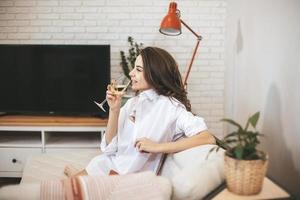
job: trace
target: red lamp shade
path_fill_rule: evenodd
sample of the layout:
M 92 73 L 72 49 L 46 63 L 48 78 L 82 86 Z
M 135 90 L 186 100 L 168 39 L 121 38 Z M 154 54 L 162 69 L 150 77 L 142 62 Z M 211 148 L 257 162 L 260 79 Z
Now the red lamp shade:
M 164 18 L 161 23 L 159 31 L 163 34 L 173 36 L 180 35 L 181 33 L 181 22 L 179 17 L 177 14 L 177 5 L 175 2 L 171 2 L 169 6 L 169 10 L 167 15 Z

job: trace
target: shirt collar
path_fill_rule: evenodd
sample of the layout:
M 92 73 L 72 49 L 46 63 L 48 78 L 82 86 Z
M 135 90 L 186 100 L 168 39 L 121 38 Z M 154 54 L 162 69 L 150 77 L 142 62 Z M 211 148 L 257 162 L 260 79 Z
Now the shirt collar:
M 144 100 L 149 99 L 150 101 L 154 101 L 153 100 L 158 98 L 159 95 L 158 95 L 154 89 L 149 89 L 144 91 L 140 93 L 139 93 L 136 100 L 137 100 L 133 107 L 132 111 L 130 113 L 130 117 L 134 119 L 135 122 L 136 111 L 138 104 L 139 106 L 141 101 L 142 103 Z
M 139 96 L 143 99 L 148 99 L 152 101 L 153 100 L 157 98 L 158 96 L 157 92 L 153 89 L 150 89 L 146 90 L 140 93 Z

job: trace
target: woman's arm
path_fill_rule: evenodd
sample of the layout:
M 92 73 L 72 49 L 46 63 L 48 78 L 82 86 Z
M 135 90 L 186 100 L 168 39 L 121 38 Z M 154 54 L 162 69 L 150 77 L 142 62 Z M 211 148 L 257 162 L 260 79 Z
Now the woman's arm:
M 215 139 L 213 135 L 207 131 L 203 131 L 198 134 L 195 135 L 190 137 L 181 139 L 174 142 L 160 143 L 155 142 L 147 138 L 141 138 L 136 141 L 135 145 L 138 149 L 138 150 L 142 152 L 161 153 L 174 153 L 188 149 L 194 147 L 205 144 L 215 144 Z
M 109 144 L 114 137 L 116 136 L 118 130 L 117 126 L 118 128 L 118 119 L 120 111 L 120 109 L 116 110 L 114 110 L 110 109 L 109 114 L 108 124 L 107 125 L 106 132 L 105 136 L 106 144 Z
M 123 93 L 115 93 L 109 90 L 107 92 L 107 100 L 110 108 L 109 111 L 109 117 L 107 126 L 106 131 L 105 138 L 106 144 L 109 144 L 116 135 L 118 130 L 118 120 L 120 112 L 121 104 Z

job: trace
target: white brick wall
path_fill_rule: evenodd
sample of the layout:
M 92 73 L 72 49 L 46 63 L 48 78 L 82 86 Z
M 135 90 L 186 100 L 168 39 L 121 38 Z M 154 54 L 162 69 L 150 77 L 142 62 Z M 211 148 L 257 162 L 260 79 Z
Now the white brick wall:
M 43 44 L 111 44 L 112 77 L 118 77 L 121 72 L 119 50 L 127 50 L 127 36 L 133 36 L 136 41 L 143 42 L 146 46 L 150 45 L 165 48 L 176 58 L 182 72 L 183 73 L 190 60 L 196 39 L 187 29 L 183 28 L 183 34 L 177 37 L 170 37 L 162 35 L 158 31 L 161 19 L 166 15 L 170 1 L 164 0 L 42 0 L 0 0 L 0 43 Z M 226 8 L 226 0 L 187 0 L 178 2 L 178 7 L 181 11 L 181 18 L 197 32 L 203 36 L 198 53 L 196 57 L 188 83 L 188 91 L 194 112 L 204 117 L 212 132 L 221 136 L 223 132 L 223 127 L 219 120 L 223 117 L 224 103 L 224 43 Z

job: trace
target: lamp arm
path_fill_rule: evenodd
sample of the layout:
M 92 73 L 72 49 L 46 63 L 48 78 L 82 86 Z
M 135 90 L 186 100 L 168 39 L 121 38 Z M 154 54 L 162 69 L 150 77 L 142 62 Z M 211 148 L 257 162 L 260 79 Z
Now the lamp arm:
M 181 23 L 189 30 L 197 37 L 197 42 L 195 47 L 193 53 L 190 63 L 188 66 L 187 71 L 186 69 L 186 74 L 184 78 L 184 82 L 183 83 L 185 88 L 186 88 L 188 76 L 189 76 L 193 62 L 194 62 L 195 56 L 199 47 L 200 41 L 202 40 L 202 36 L 199 35 L 190 28 L 184 21 L 180 19 Z
M 189 30 L 196 36 L 198 40 L 202 40 L 202 36 L 199 35 L 190 28 L 184 21 L 180 19 L 181 23 Z
M 186 72 L 186 74 L 184 78 L 184 82 L 183 83 L 186 88 L 187 82 L 187 80 L 190 73 L 193 62 L 196 54 L 199 47 L 200 40 L 197 40 L 196 46 L 195 46 L 191 60 Z

